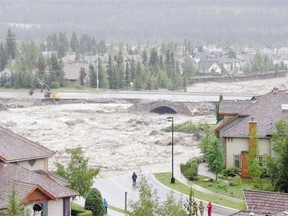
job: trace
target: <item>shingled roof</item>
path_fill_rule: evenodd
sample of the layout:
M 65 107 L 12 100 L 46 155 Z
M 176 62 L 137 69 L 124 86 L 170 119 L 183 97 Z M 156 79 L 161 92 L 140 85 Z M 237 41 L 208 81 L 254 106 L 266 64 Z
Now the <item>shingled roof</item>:
M 284 211 L 288 209 L 288 193 L 272 192 L 264 191 L 248 190 L 244 190 L 244 196 L 248 210 L 254 212 L 261 212 L 262 214 L 273 215 L 284 215 Z
M 59 177 L 56 182 L 53 178 L 48 177 L 45 173 L 40 174 L 39 172 L 33 171 L 26 169 L 14 164 L 10 163 L 11 164 L 0 163 L 0 185 L 5 185 L 5 187 L 0 187 L 0 209 L 4 209 L 7 204 L 7 200 L 8 196 L 11 192 L 14 186 L 17 192 L 18 197 L 25 202 L 25 197 L 36 188 L 40 188 L 44 190 L 52 199 L 56 199 L 65 197 L 69 197 L 79 195 L 76 191 L 70 189 L 65 186 L 66 182 L 61 182 Z
M 239 114 L 248 116 L 240 121 L 236 124 L 225 131 L 222 135 L 224 137 L 248 137 L 249 133 L 248 128 L 248 123 L 253 120 L 257 122 L 257 137 L 266 137 L 270 135 L 275 129 L 275 124 L 278 120 L 283 119 L 288 119 L 288 110 L 282 109 L 282 105 L 288 105 L 288 91 L 273 91 L 263 96 L 257 100 L 252 104 L 244 109 Z
M 2 127 L 0 127 L 0 159 L 5 162 L 8 163 L 12 162 L 23 161 L 33 159 L 47 158 L 51 157 L 54 153 L 54 152 L 48 149 L 37 143 L 27 139 L 21 136 L 16 134 L 9 130 Z
M 243 112 L 242 111 L 246 109 L 254 103 L 255 103 L 255 100 L 223 100 L 219 105 L 219 115 L 229 114 L 232 115 L 238 114 Z

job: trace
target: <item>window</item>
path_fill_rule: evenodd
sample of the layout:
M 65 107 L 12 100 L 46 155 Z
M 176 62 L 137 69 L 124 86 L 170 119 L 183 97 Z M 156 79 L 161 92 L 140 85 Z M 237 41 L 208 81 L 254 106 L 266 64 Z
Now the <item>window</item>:
M 263 164 L 264 156 L 260 155 L 262 156 L 258 156 L 259 164 L 262 168 Z
M 234 167 L 241 168 L 241 156 L 239 155 L 234 155 L 233 157 Z

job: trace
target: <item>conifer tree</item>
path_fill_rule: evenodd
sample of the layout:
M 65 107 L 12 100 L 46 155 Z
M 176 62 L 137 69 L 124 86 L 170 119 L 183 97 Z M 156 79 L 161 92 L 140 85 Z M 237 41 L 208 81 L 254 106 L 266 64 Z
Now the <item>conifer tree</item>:
M 8 198 L 7 208 L 6 208 L 4 213 L 5 215 L 6 216 L 24 216 L 26 215 L 24 210 L 24 206 L 20 204 L 20 201 L 18 197 L 17 192 L 14 186 L 13 186 L 12 190 Z
M 7 33 L 6 40 L 6 44 L 7 54 L 8 58 L 15 59 L 16 57 L 17 48 L 16 39 L 15 32 L 14 34 L 10 28 L 9 28 Z

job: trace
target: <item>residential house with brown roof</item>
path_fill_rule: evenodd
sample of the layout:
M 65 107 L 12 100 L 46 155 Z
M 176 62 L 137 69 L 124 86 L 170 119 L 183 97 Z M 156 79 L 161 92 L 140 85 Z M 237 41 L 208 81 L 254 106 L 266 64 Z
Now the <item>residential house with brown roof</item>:
M 12 191 L 13 187 L 16 189 L 20 202 L 25 205 L 25 209 L 30 210 L 32 216 L 34 215 L 33 206 L 37 205 L 41 207 L 41 215 L 46 216 L 62 216 L 70 215 L 70 209 L 71 197 L 78 195 L 78 192 L 72 190 L 67 187 L 68 183 L 66 180 L 48 171 L 48 158 L 52 156 L 54 152 L 44 147 L 37 143 L 27 139 L 7 129 L 0 127 L 0 216 L 2 216 L 8 201 L 8 196 Z
M 266 94 L 255 100 L 239 101 L 222 101 L 219 106 L 219 115 L 223 116 L 223 120 L 218 123 L 215 130 L 224 148 L 225 162 L 225 167 L 227 168 L 236 167 L 240 169 L 242 177 L 249 177 L 248 169 L 247 156 L 250 149 L 251 151 L 251 139 L 249 139 L 249 134 L 251 130 L 256 128 L 257 134 L 259 154 L 259 159 L 263 158 L 266 155 L 272 155 L 272 147 L 271 138 L 272 132 L 276 130 L 275 125 L 278 120 L 288 118 L 288 95 L 287 91 L 281 91 L 275 88 L 270 93 Z
M 244 190 L 244 197 L 247 208 L 248 209 L 244 211 L 240 211 L 230 216 L 261 216 L 265 215 L 270 216 L 283 216 L 288 215 L 288 194 L 286 193 L 274 192 L 265 191 L 249 190 Z

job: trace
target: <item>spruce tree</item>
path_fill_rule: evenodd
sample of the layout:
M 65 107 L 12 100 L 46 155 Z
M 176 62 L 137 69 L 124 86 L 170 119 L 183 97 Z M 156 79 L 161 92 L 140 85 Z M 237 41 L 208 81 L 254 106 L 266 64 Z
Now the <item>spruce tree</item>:
M 13 186 L 12 190 L 8 198 L 7 208 L 6 208 L 4 213 L 5 215 L 6 216 L 24 216 L 26 215 L 24 211 L 24 206 L 20 204 L 20 201 L 18 197 L 17 192 L 14 186 Z
M 6 44 L 7 54 L 8 58 L 14 59 L 16 58 L 17 46 L 16 41 L 16 37 L 15 35 L 9 27 L 6 38 Z

